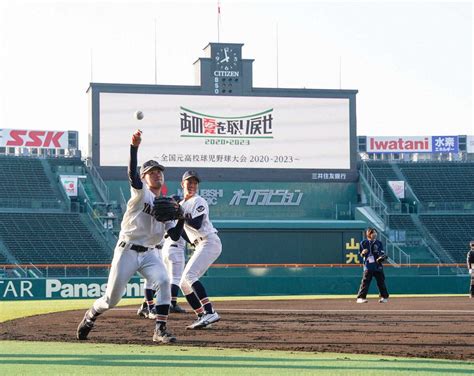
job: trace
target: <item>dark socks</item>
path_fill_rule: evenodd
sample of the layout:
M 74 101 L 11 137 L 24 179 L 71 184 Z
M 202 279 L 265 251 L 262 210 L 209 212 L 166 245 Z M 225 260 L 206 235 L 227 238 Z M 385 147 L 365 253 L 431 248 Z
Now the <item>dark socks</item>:
M 192 284 L 192 287 L 195 293 L 199 299 L 201 304 L 204 309 L 206 313 L 213 313 L 214 311 L 211 302 L 210 302 L 204 287 L 200 281 L 197 281 Z
M 179 290 L 179 286 L 174 284 L 171 284 L 171 304 L 173 307 L 176 306 L 177 302 L 177 298 Z
M 150 289 L 145 289 L 145 300 L 149 309 L 151 310 L 154 306 L 154 296 L 156 292 L 156 290 Z
M 166 327 L 166 323 L 168 318 L 169 311 L 169 307 L 168 303 L 163 305 L 157 305 L 156 308 L 157 317 L 156 320 L 156 325 L 160 330 Z
M 185 296 L 186 300 L 196 313 L 197 315 L 202 314 L 204 310 L 202 306 L 200 301 L 194 292 L 193 293 L 186 295 Z

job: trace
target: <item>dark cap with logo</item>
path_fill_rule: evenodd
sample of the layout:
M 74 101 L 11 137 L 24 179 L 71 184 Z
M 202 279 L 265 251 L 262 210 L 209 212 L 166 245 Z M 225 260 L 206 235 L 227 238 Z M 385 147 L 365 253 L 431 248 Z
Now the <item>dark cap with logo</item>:
M 189 179 L 194 177 L 197 181 L 199 184 L 201 180 L 199 176 L 196 171 L 192 170 L 188 170 L 183 174 L 182 181 Z
M 148 172 L 153 169 L 157 169 L 161 171 L 164 171 L 165 167 L 158 163 L 157 161 L 153 160 L 149 160 L 142 164 L 141 171 L 140 171 L 142 176 Z

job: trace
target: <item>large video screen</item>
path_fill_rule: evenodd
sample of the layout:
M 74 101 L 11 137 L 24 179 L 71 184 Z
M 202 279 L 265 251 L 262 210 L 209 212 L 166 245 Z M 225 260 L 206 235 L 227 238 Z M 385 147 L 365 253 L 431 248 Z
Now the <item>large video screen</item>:
M 348 98 L 309 98 L 228 96 L 111 93 L 100 92 L 100 166 L 126 166 L 128 162 L 130 136 L 137 127 L 143 131 L 143 139 L 139 154 L 139 163 L 149 159 L 156 159 L 167 167 L 215 168 L 304 169 L 331 171 L 331 170 L 350 170 L 350 107 Z M 136 111 L 142 111 L 145 117 L 138 121 L 134 115 Z

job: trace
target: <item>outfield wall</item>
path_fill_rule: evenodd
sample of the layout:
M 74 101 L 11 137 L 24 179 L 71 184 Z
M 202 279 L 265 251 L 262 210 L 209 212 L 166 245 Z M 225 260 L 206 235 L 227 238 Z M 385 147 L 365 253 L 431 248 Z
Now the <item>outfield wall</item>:
M 289 268 L 271 267 L 273 268 L 256 267 L 236 268 L 212 268 L 202 279 L 210 296 L 308 295 L 315 294 L 323 294 L 334 295 L 342 294 L 357 295 L 362 273 L 362 267 L 338 268 L 315 268 L 309 267 Z M 95 299 L 103 295 L 106 288 L 107 278 L 48 278 L 28 279 L 0 279 L 0 301 L 15 300 L 82 299 L 86 298 Z M 468 294 L 470 279 L 468 275 L 456 275 L 455 270 L 447 268 L 386 268 L 386 281 L 388 289 L 391 294 Z M 143 284 L 140 278 L 134 276 L 127 286 L 124 297 L 143 297 Z M 377 293 L 375 280 L 371 286 L 370 293 Z

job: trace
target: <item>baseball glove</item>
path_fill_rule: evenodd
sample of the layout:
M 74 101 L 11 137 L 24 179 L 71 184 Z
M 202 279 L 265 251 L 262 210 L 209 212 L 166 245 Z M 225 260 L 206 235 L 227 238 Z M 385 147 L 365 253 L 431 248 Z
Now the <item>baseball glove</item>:
M 381 256 L 377 258 L 376 262 L 380 264 L 381 264 L 385 261 L 386 261 L 387 256 L 383 255 L 385 256 Z
M 179 219 L 183 217 L 183 211 L 181 207 L 173 198 L 169 197 L 155 197 L 153 205 L 153 211 L 152 211 L 154 218 L 158 221 L 163 222 L 175 220 Z

